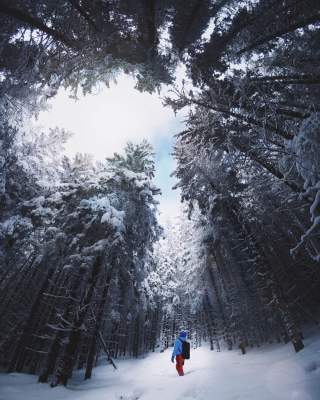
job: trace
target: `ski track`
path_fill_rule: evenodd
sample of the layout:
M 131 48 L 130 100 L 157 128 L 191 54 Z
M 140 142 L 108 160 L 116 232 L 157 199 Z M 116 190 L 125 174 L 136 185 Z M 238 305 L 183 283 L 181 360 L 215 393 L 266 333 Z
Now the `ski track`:
M 14 373 L 8 374 L 0 374 L 0 400 L 209 400 L 213 399 L 222 400 L 320 400 L 320 339 L 314 337 L 305 341 L 306 347 L 302 352 L 295 354 L 291 345 L 271 345 L 249 351 L 247 355 L 243 356 L 237 351 L 212 352 L 205 346 L 192 352 L 190 361 L 186 361 L 184 378 L 177 376 L 174 366 L 170 361 L 171 351 L 150 354 L 140 360 L 123 360 L 118 362 L 119 369 L 115 372 L 110 365 L 102 365 L 96 368 L 92 379 L 87 381 L 82 380 L 83 373 L 78 372 L 67 388 L 59 387 L 52 389 L 46 384 L 38 384 L 36 376 Z

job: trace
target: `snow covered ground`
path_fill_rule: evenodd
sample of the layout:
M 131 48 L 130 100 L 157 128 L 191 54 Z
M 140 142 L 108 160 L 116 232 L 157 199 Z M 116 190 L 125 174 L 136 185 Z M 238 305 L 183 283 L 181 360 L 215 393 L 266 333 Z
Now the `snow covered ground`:
M 52 389 L 47 384 L 38 384 L 36 377 L 24 374 L 0 374 L 0 400 L 7 400 L 191 400 L 320 400 L 320 337 L 313 336 L 305 341 L 306 347 L 302 352 L 295 354 L 291 345 L 270 345 L 259 349 L 249 350 L 248 355 L 242 356 L 237 351 L 216 353 L 210 351 L 206 346 L 192 352 L 192 359 L 186 363 L 185 369 L 186 373 L 184 377 L 177 376 L 174 366 L 170 361 L 170 352 L 151 354 L 142 359 L 136 360 L 125 360 L 118 362 L 118 370 L 114 371 L 111 366 L 100 366 L 95 369 L 93 380 L 83 382 L 76 376 L 67 388 L 59 387 Z

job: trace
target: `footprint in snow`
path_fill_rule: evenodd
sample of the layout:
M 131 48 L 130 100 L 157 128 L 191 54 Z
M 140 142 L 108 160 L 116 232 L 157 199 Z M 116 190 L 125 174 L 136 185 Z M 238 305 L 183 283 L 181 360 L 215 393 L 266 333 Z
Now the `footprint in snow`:
M 308 372 L 315 372 L 315 371 L 319 372 L 320 368 L 320 362 L 318 361 L 314 361 L 310 362 L 306 367 L 305 365 L 305 370 Z
M 128 394 L 120 394 L 116 395 L 116 399 L 119 400 L 140 400 L 142 393 L 143 392 L 137 391 L 132 392 L 134 393 Z

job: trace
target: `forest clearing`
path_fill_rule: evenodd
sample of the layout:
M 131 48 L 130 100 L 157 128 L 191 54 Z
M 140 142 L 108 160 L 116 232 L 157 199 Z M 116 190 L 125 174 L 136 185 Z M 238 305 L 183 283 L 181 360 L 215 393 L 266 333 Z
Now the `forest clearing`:
M 80 374 L 74 377 L 68 388 L 56 388 L 52 390 L 46 385 L 39 385 L 34 376 L 13 373 L 8 376 L 0 374 L 0 400 L 21 400 L 25 399 L 40 400 L 103 400 L 107 399 L 114 400 L 206 400 L 212 398 L 228 400 L 306 400 L 317 399 L 320 394 L 319 386 L 320 368 L 319 358 L 320 350 L 320 340 L 313 334 L 306 340 L 306 351 L 295 356 L 289 346 L 273 345 L 265 346 L 260 350 L 255 349 L 250 351 L 247 358 L 243 358 L 239 352 L 210 352 L 207 345 L 192 351 L 192 359 L 187 362 L 186 371 L 183 381 L 177 382 L 177 377 L 174 369 L 170 364 L 170 356 L 169 352 L 149 354 L 141 359 L 135 360 L 120 360 L 116 371 L 109 365 L 101 365 L 95 369 L 92 380 L 83 382 Z

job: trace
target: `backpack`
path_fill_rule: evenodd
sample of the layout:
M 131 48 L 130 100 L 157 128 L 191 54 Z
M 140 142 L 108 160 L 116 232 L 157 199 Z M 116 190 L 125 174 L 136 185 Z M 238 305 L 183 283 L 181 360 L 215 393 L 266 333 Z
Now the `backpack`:
M 182 341 L 181 339 L 182 345 L 182 351 L 181 355 L 182 355 L 184 359 L 190 359 L 190 343 L 186 341 Z

